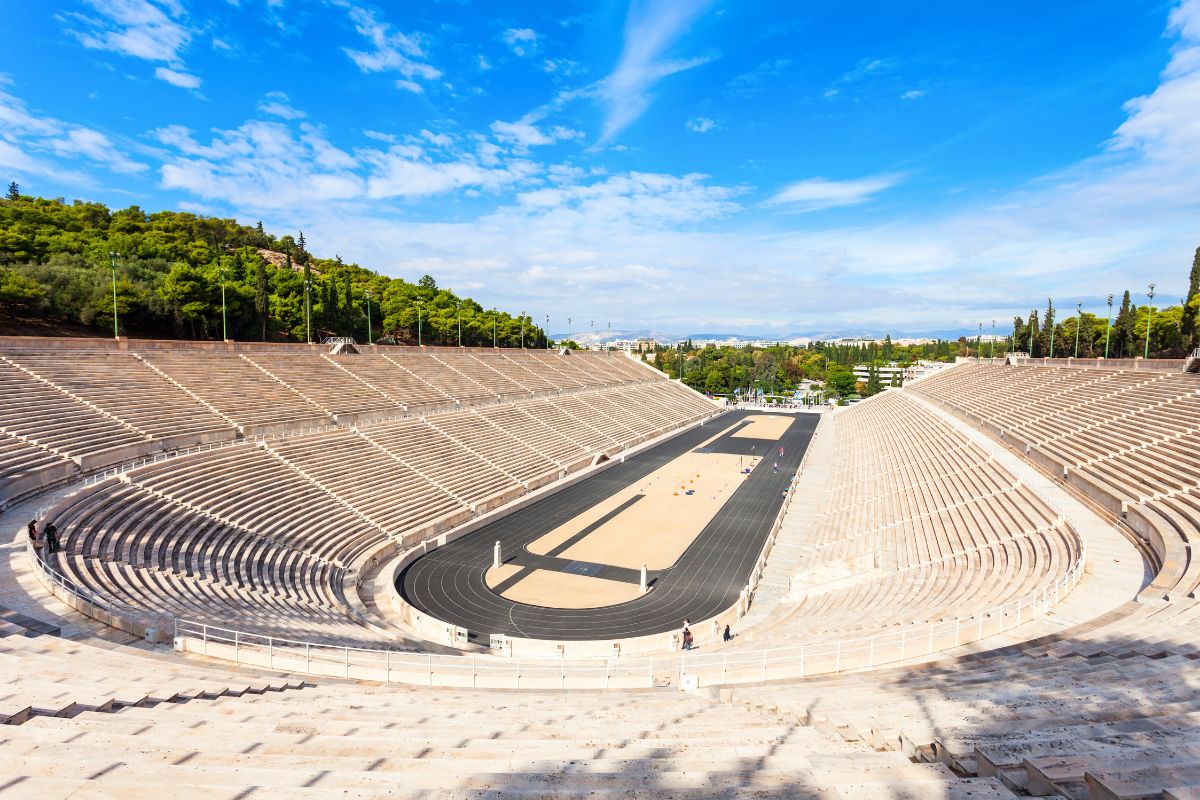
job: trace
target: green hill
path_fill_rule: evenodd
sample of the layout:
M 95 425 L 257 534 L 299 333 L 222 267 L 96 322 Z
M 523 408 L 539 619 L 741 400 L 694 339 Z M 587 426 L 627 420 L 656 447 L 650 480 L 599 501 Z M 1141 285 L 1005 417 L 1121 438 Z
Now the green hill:
M 112 212 L 104 204 L 23 196 L 12 186 L 7 199 L 0 199 L 0 308 L 5 312 L 0 333 L 107 336 L 113 333 L 113 263 L 116 267 L 116 307 L 122 335 L 137 337 L 221 339 L 223 286 L 228 338 L 243 340 L 306 341 L 305 282 L 309 282 L 312 340 L 336 334 L 367 341 L 368 297 L 374 339 L 390 336 L 398 343 L 417 343 L 419 306 L 424 344 L 458 344 L 460 320 L 463 345 L 492 345 L 494 331 L 499 346 L 520 346 L 522 318 L 490 310 L 441 288 L 428 274 L 414 284 L 335 258 L 319 258 L 309 252 L 302 234 L 278 236 L 225 219 L 169 211 L 147 212 L 136 206 Z M 525 344 L 545 346 L 544 332 L 525 316 Z

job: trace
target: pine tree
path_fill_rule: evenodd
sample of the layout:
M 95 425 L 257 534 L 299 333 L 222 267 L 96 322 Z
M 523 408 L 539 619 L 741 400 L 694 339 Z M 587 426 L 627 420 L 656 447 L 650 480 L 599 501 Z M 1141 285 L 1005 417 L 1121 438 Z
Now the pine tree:
M 1197 246 L 1190 274 L 1189 286 L 1181 323 L 1181 331 L 1183 335 L 1184 344 L 1189 353 L 1200 347 L 1200 307 L 1193 305 L 1200 296 L 1200 247 Z
M 14 201 L 19 200 L 20 196 L 19 186 L 16 181 L 11 181 L 8 187 L 7 194 L 7 199 L 10 201 Z
M 256 278 L 256 290 L 255 305 L 261 333 L 261 340 L 266 342 L 269 316 L 269 303 L 270 295 L 265 261 L 260 259 L 258 264 Z

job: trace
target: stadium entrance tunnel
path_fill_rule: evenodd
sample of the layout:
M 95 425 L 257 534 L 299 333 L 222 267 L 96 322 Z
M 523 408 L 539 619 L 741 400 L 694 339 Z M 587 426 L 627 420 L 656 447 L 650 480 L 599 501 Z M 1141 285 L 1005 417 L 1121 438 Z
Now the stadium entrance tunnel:
M 487 645 L 493 636 L 559 641 L 620 640 L 678 632 L 684 619 L 696 622 L 713 619 L 735 606 L 763 549 L 819 421 L 819 415 L 733 411 L 610 465 L 605 469 L 414 560 L 396 576 L 396 590 L 419 613 L 456 629 L 454 638 Z M 494 564 L 496 542 L 500 542 L 501 564 Z

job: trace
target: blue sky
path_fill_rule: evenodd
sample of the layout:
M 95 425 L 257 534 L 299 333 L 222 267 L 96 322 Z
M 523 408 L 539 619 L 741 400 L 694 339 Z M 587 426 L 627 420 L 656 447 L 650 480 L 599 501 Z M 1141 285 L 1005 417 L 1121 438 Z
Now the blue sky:
M 529 3 L 485 2 L 364 3 L 357 0 L 84 0 L 60 3 L 7 3 L 0 39 L 0 173 L 29 193 L 229 216 L 282 233 L 303 229 L 311 249 L 412 279 L 424 273 L 487 304 L 549 316 L 560 331 L 568 316 L 624 329 L 786 333 L 887 328 L 900 331 L 974 329 L 977 321 L 1007 320 L 1052 296 L 1066 309 L 1078 299 L 1100 311 L 1106 294 L 1156 283 L 1168 298 L 1182 294 L 1200 227 L 1200 2 L 866 2 L 808 3 L 690 0 Z

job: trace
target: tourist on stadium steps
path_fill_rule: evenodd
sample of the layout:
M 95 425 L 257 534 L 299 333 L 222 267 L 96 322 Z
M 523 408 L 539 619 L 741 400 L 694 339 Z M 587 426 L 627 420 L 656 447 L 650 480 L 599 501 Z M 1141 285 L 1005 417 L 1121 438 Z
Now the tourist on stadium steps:
M 27 527 L 29 539 L 31 543 L 35 548 L 41 546 L 38 539 L 37 520 L 31 520 Z
M 60 551 L 61 547 L 57 535 L 57 527 L 52 523 L 47 525 L 43 533 L 47 553 L 56 553 Z
M 722 637 L 724 642 L 729 642 L 733 638 L 730 627 L 727 623 L 724 629 L 723 635 Z
M 690 630 L 685 627 L 682 634 L 682 646 L 684 650 L 691 650 L 693 645 L 693 636 Z

